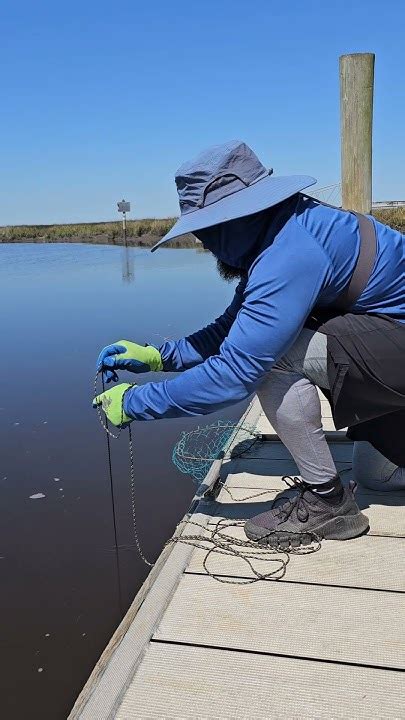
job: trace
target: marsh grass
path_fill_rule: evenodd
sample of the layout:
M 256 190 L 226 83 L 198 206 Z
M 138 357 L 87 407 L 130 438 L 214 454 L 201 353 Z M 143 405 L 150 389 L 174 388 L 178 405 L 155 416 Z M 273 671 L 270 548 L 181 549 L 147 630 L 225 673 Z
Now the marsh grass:
M 85 241 L 98 236 L 105 236 L 111 240 L 122 237 L 122 224 L 119 220 L 114 222 L 49 225 L 29 225 L 0 227 L 0 240 L 4 242 L 24 241 L 24 239 L 48 241 L 59 241 L 66 238 L 77 238 Z M 156 219 L 127 220 L 127 237 L 138 238 L 144 235 L 152 235 L 156 237 L 162 237 L 173 225 L 176 218 Z
M 114 222 L 53 225 L 29 225 L 0 227 L 0 242 L 79 242 L 101 244 L 122 244 L 122 224 L 119 220 Z M 130 245 L 150 246 L 171 229 L 177 218 L 147 218 L 127 221 L 127 237 Z M 387 209 L 377 210 L 373 213 L 377 219 L 404 233 L 405 229 L 405 206 Z M 176 239 L 169 244 L 173 247 L 188 247 L 195 246 L 194 238 L 190 235 Z
M 373 214 L 377 219 L 395 229 L 405 234 L 405 207 L 400 207 L 387 209 L 375 210 Z

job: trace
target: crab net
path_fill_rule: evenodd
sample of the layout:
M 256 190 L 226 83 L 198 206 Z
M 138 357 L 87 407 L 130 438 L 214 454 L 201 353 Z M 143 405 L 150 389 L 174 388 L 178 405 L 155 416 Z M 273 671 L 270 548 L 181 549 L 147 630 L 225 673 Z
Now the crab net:
M 172 461 L 181 472 L 189 475 L 198 483 L 204 480 L 212 464 L 215 460 L 233 457 L 247 451 L 256 441 L 260 435 L 253 426 L 246 424 L 237 424 L 229 422 L 220 421 L 203 427 L 199 427 L 192 431 L 183 433 L 173 449 Z

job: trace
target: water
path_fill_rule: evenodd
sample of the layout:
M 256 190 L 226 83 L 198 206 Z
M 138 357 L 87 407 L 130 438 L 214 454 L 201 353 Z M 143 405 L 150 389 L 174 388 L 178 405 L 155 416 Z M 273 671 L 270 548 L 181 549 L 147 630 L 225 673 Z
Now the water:
M 135 551 L 132 529 L 126 432 L 112 447 L 122 598 L 120 606 L 110 487 L 107 469 L 105 438 L 91 404 L 95 359 L 101 347 L 122 338 L 160 343 L 166 337 L 179 337 L 205 325 L 225 308 L 234 290 L 218 278 L 210 255 L 192 250 L 162 250 L 153 255 L 147 250 L 103 246 L 18 244 L 0 246 L 1 351 L 0 356 L 0 468 L 1 516 L 0 568 L 2 717 L 12 720 L 35 718 L 54 720 L 64 719 L 99 656 L 148 571 Z M 174 420 L 134 424 L 139 531 L 147 557 L 154 559 L 187 509 L 195 489 L 191 480 L 177 471 L 170 461 L 172 448 L 181 431 L 197 425 L 198 420 Z M 244 408 L 236 406 L 222 417 L 239 417 Z M 213 415 L 198 422 L 212 422 L 220 416 Z M 151 375 L 137 376 L 142 383 L 151 379 Z

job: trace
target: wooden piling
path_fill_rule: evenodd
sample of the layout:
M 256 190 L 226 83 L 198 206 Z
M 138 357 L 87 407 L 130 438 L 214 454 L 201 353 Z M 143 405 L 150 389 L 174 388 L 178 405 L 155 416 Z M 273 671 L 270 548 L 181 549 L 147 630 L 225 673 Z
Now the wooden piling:
M 375 57 L 374 53 L 358 53 L 340 56 L 341 143 L 342 207 L 364 213 L 370 213 L 372 205 L 372 131 L 373 109 L 374 67 Z

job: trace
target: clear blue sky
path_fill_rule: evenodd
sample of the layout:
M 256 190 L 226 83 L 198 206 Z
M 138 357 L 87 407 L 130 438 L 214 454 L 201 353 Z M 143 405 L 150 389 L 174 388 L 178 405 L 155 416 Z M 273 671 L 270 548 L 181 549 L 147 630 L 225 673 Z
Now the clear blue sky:
M 340 180 L 338 56 L 343 53 L 371 51 L 376 53 L 376 73 L 374 135 L 374 199 L 405 199 L 405 56 L 404 49 L 405 3 L 401 0 L 330 0 L 326 3 L 319 0 L 208 0 L 204 2 L 169 0 L 124 0 L 118 3 L 90 0 L 62 2 L 3 0 L 0 11 L 1 35 L 0 58 L 1 91 L 0 136 L 0 224 L 90 221 L 115 218 L 115 202 L 123 196 L 134 203 L 132 217 L 165 216 L 178 213 L 173 174 L 181 163 L 209 145 L 235 138 L 245 139 L 278 174 L 307 173 L 316 176 L 322 186 Z

